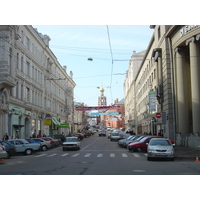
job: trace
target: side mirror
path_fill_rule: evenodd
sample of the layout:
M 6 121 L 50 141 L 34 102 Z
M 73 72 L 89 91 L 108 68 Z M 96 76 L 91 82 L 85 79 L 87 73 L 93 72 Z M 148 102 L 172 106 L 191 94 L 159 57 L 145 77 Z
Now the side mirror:
M 171 145 L 174 147 L 177 145 L 173 144 Z
M 149 144 L 150 143 L 146 143 L 147 147 Z

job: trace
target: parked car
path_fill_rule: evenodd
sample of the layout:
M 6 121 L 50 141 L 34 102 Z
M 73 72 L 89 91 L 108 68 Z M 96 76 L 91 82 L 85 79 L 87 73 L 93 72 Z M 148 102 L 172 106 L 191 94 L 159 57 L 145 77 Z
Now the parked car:
M 64 142 L 65 142 L 66 139 L 64 134 L 54 134 L 56 135 L 52 135 L 51 137 L 59 140 L 60 144 L 60 145 Z
M 0 144 L 5 147 L 7 154 L 7 158 L 11 158 L 10 157 L 16 154 L 15 146 L 10 143 L 6 141 L 0 141 Z
M 3 159 L 7 157 L 7 155 L 6 148 L 2 145 L 0 143 L 0 159 Z
M 14 145 L 15 145 L 16 151 L 17 153 L 21 153 L 22 152 L 27 155 L 31 155 L 33 151 L 38 151 L 40 148 L 40 144 L 36 143 L 30 143 L 24 139 L 9 139 L 8 142 Z
M 173 162 L 174 158 L 174 148 L 175 144 L 172 144 L 170 140 L 166 138 L 152 138 L 148 144 L 147 145 L 147 160 L 150 160 L 154 158 L 168 158 L 172 160 Z
M 42 138 L 28 138 L 30 139 L 25 139 L 30 143 L 39 143 L 40 144 L 40 148 L 42 151 L 46 151 L 46 150 L 51 148 L 52 147 L 52 143 L 51 145 L 50 141 L 43 140 Z
M 62 145 L 63 151 L 67 150 L 68 149 L 73 149 L 80 150 L 80 143 L 77 137 L 66 137 L 66 143 L 65 141 Z
M 105 130 L 101 130 L 100 132 L 99 130 L 99 137 L 104 136 L 106 136 L 106 131 Z
M 124 146 L 126 149 L 129 144 L 134 142 L 139 141 L 146 136 L 136 135 L 138 136 L 134 136 L 136 137 L 129 139 L 131 140 L 127 140 L 124 144 Z
M 90 132 L 86 130 L 86 131 L 81 132 L 84 136 L 86 138 L 92 135 L 91 134 Z
M 72 137 L 77 137 L 79 141 L 80 140 L 83 140 L 85 136 L 81 133 L 73 133 L 69 135 Z
M 149 141 L 153 138 L 163 138 L 160 136 L 146 136 L 144 137 L 138 141 L 137 140 L 134 142 L 130 143 L 127 147 L 129 151 L 134 151 L 139 152 L 148 150 L 147 149 L 147 143 L 149 143 Z
M 123 147 L 125 147 L 126 142 L 128 141 L 132 141 L 132 139 L 133 139 L 137 136 L 130 136 L 124 139 L 120 139 L 118 142 L 118 146 Z
M 52 137 L 44 137 L 40 138 L 46 141 L 49 141 L 52 146 L 52 148 L 59 146 L 59 140 L 51 138 Z

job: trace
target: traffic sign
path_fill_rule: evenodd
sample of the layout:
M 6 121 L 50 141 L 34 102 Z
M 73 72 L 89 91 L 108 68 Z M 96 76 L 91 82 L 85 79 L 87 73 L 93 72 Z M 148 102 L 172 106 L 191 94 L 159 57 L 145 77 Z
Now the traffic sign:
M 156 113 L 156 118 L 161 118 L 162 116 L 162 114 L 160 113 Z

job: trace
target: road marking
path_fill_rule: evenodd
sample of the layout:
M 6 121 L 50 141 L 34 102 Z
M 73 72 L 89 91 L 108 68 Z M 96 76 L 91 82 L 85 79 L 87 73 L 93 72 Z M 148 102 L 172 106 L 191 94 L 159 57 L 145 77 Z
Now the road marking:
M 48 154 L 42 154 L 35 156 L 36 157 L 41 157 L 46 155 Z
M 133 172 L 141 173 L 142 172 L 147 172 L 144 170 L 133 170 Z
M 84 157 L 90 157 L 91 155 L 91 153 L 87 153 Z
M 48 157 L 52 157 L 58 154 L 56 153 L 46 156 Z
M 65 154 L 60 155 L 63 156 L 63 157 L 69 155 L 69 153 L 65 153 Z
M 128 155 L 126 153 L 122 153 L 122 157 L 128 157 Z
M 135 153 L 133 153 L 134 157 L 139 157 L 141 156 Z
M 81 153 L 77 153 L 77 154 L 72 155 L 72 157 L 76 157 Z
M 102 154 L 98 154 L 97 157 L 102 157 L 104 155 Z
M 82 151 L 87 148 L 93 144 L 98 140 L 100 139 L 98 137 L 96 140 L 85 147 L 80 150 L 81 151 Z
M 115 157 L 115 155 L 116 154 L 112 153 L 111 152 L 110 157 Z

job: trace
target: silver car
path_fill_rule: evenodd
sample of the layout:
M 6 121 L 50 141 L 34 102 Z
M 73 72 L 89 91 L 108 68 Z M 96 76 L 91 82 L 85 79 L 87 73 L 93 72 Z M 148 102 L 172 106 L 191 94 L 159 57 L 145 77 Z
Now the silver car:
M 22 152 L 27 155 L 31 155 L 33 151 L 36 151 L 40 149 L 40 144 L 38 143 L 30 143 L 24 139 L 9 139 L 8 142 L 12 144 L 16 147 L 16 152 L 18 153 Z
M 3 159 L 7 157 L 7 153 L 5 147 L 0 144 L 0 159 Z
M 165 138 L 152 138 L 148 144 L 147 151 L 147 160 L 151 160 L 153 158 L 168 158 L 172 160 L 174 160 L 174 147 L 175 145 L 171 143 L 169 139 Z

